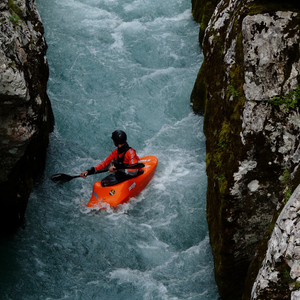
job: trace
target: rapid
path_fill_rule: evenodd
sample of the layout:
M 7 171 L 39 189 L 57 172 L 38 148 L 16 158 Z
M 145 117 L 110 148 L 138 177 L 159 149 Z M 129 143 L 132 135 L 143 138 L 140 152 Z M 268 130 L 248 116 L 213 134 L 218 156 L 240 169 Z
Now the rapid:
M 156 299 L 177 300 L 218 300 L 218 294 L 213 272 L 213 260 L 209 243 L 206 213 L 205 139 L 202 128 L 203 118 L 192 113 L 189 98 L 203 58 L 198 41 L 199 24 L 192 20 L 191 0 L 37 0 L 37 4 L 45 29 L 45 36 L 48 46 L 47 56 L 50 72 L 47 91 L 52 104 L 56 122 L 54 131 L 51 135 L 45 171 L 35 183 L 27 208 L 25 225 L 12 237 L 0 241 L 0 298 L 8 300 L 62 299 L 141 300 Z M 116 209 L 94 211 L 85 207 L 91 195 L 94 182 L 103 178 L 107 174 L 100 174 L 76 179 L 64 184 L 57 184 L 50 180 L 51 175 L 58 173 L 76 175 L 106 158 L 114 148 L 110 134 L 117 129 L 123 130 L 127 133 L 129 145 L 135 149 L 140 157 L 147 155 L 156 155 L 159 162 L 154 178 L 142 193 Z

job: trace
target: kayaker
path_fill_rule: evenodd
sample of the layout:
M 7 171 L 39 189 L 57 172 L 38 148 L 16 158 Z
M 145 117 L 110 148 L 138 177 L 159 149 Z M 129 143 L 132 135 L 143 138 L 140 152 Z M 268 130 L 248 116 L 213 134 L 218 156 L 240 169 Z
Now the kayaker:
M 128 145 L 127 140 L 127 136 L 125 132 L 121 130 L 117 130 L 112 133 L 112 139 L 117 149 L 113 150 L 109 156 L 103 161 L 91 168 L 81 173 L 80 176 L 84 178 L 88 175 L 93 174 L 109 165 L 108 172 L 112 174 L 101 180 L 103 186 L 113 185 L 130 178 L 137 176 L 142 169 L 117 169 L 113 164 L 134 164 L 139 163 L 139 158 L 137 155 L 135 150 Z

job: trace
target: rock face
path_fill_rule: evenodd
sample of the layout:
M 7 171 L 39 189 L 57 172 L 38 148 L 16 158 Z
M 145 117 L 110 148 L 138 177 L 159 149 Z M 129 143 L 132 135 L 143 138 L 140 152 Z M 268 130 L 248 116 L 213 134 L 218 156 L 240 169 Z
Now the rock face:
M 255 300 L 258 299 L 291 299 L 293 300 L 300 299 L 300 224 L 299 220 L 300 216 L 300 187 L 299 185 L 277 219 L 271 238 L 268 243 L 268 248 L 267 253 L 252 289 L 251 299 Z
M 266 253 L 267 243 L 279 213 L 294 189 L 300 182 L 299 164 L 300 154 L 299 136 L 300 132 L 300 86 L 300 7 L 291 1 L 284 1 L 220 0 L 217 5 L 206 28 L 202 43 L 204 59 L 191 96 L 191 102 L 196 113 L 204 114 L 204 129 L 207 139 L 207 155 L 206 159 L 208 180 L 207 195 L 207 218 L 215 268 L 215 276 L 221 299 L 250 299 L 252 286 Z
M 28 199 L 33 183 L 33 179 L 43 170 L 44 166 L 49 133 L 53 128 L 54 119 L 50 103 L 46 93 L 46 89 L 49 71 L 46 56 L 47 45 L 43 36 L 43 28 L 40 16 L 37 10 L 35 0 L 2 0 L 0 4 L 0 158 L 0 233 L 12 232 L 22 222 Z

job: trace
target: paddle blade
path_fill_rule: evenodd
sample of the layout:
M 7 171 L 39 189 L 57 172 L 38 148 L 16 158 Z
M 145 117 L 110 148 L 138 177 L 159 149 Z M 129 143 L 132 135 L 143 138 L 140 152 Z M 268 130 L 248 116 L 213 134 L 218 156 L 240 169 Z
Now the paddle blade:
M 58 173 L 60 174 L 56 174 L 51 176 L 51 180 L 55 182 L 59 182 L 64 183 L 69 181 L 73 179 L 73 178 L 80 177 L 78 176 L 71 176 L 66 174 Z

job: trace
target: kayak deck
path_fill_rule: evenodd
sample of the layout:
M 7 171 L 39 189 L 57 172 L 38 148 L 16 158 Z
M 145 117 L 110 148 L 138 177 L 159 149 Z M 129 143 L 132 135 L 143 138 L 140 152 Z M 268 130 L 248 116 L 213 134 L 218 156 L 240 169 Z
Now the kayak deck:
M 153 177 L 155 172 L 158 160 L 155 156 L 144 156 L 140 160 L 145 166 L 143 169 L 143 173 L 137 176 L 112 186 L 102 186 L 101 181 L 95 182 L 92 195 L 89 202 L 87 204 L 88 207 L 100 208 L 115 207 L 120 204 L 127 202 L 131 198 L 137 196 L 147 185 Z

